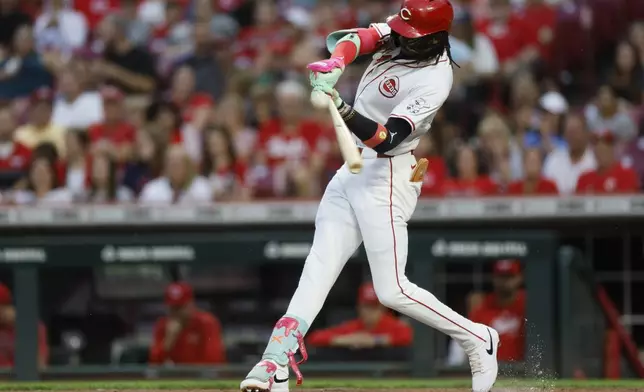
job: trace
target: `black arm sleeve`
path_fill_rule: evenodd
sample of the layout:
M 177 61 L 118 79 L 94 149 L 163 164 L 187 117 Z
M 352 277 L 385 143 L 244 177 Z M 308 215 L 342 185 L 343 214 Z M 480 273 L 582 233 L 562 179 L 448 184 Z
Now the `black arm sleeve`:
M 395 148 L 412 133 L 412 127 L 405 119 L 390 117 L 385 125 L 384 125 L 390 135 L 381 143 L 376 146 L 374 150 L 379 153 L 385 153 Z M 346 117 L 345 122 L 347 126 L 360 140 L 365 141 L 371 139 L 378 130 L 378 123 L 372 120 L 367 118 L 353 109 L 353 114 Z

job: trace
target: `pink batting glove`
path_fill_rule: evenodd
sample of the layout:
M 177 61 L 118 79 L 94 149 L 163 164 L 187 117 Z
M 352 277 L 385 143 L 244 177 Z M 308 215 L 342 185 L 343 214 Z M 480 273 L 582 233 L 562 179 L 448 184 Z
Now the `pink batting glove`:
M 339 69 L 343 71 L 345 67 L 344 58 L 335 57 L 329 59 L 323 60 L 308 64 L 307 67 L 310 70 L 317 73 L 319 72 L 326 73 L 333 71 L 335 69 Z

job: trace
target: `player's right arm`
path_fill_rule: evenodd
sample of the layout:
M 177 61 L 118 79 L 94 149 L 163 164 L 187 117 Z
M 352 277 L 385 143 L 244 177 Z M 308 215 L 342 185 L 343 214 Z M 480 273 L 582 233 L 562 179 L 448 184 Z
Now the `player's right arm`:
M 389 27 L 385 24 L 373 24 L 368 28 L 360 28 L 348 30 L 341 30 L 330 34 L 327 39 L 327 47 L 331 54 L 330 58 L 312 63 L 307 66 L 310 71 L 310 79 L 312 87 L 321 89 L 322 91 L 333 89 L 343 72 L 346 66 L 353 62 L 359 56 L 375 52 L 383 43 L 390 33 Z

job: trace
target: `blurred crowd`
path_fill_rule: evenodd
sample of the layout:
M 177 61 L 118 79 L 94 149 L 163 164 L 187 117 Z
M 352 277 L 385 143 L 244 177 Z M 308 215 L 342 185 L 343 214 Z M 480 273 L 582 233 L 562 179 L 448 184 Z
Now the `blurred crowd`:
M 324 37 L 332 31 L 382 22 L 401 7 L 397 0 L 0 0 L 0 190 L 4 204 L 48 204 L 134 202 L 145 204 L 199 203 L 319 197 L 342 161 L 328 114 L 309 107 L 306 64 L 327 56 Z M 641 119 L 644 90 L 644 2 L 625 0 L 453 0 L 456 11 L 450 44 L 456 64 L 453 92 L 414 154 L 431 159 L 422 193 L 424 197 L 637 192 L 644 179 L 644 125 Z M 337 90 L 350 103 L 369 57 L 347 68 Z

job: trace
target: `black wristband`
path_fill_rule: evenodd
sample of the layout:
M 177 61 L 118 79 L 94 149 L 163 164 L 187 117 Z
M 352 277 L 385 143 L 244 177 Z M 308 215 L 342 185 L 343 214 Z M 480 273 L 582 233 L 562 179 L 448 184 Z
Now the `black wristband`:
M 342 105 L 338 108 L 338 111 L 345 122 L 345 123 L 355 116 L 355 111 L 352 106 L 347 104 L 346 102 L 342 101 Z

